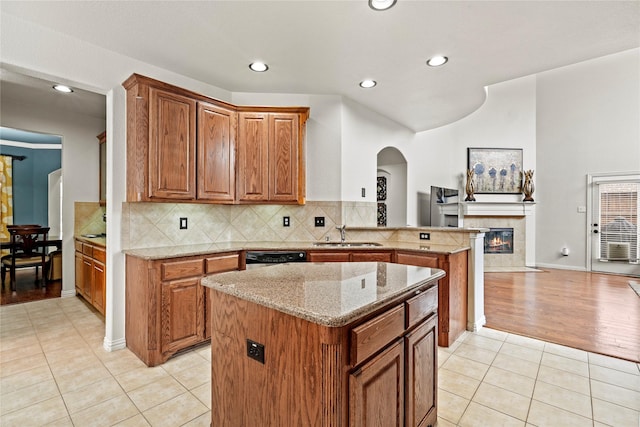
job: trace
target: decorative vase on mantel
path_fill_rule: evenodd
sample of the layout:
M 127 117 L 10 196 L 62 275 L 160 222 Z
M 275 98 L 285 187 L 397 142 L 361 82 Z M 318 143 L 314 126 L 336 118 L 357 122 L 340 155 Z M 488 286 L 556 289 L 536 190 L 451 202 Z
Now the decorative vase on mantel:
M 532 195 L 535 189 L 533 181 L 533 176 L 534 170 L 529 170 L 524 172 L 524 177 L 523 192 L 524 196 L 523 202 L 534 202 Z
M 474 171 L 473 169 L 469 169 L 465 172 L 467 173 L 467 178 L 466 182 L 465 191 L 467 195 L 464 201 L 476 201 L 476 200 L 474 196 L 475 189 L 474 176 Z

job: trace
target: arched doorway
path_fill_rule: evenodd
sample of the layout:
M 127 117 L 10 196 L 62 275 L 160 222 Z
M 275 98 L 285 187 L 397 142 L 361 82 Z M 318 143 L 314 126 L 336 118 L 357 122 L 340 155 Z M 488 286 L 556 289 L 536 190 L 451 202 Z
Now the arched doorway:
M 403 227 L 407 225 L 407 162 L 403 154 L 397 149 L 393 147 L 386 147 L 377 153 L 377 172 L 378 226 L 397 227 Z

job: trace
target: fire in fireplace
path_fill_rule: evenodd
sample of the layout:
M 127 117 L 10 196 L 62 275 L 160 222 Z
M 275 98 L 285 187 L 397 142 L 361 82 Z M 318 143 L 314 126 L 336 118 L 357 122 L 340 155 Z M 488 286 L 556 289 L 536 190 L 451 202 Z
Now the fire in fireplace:
M 484 254 L 513 254 L 513 228 L 490 228 L 490 231 L 485 234 L 484 241 Z

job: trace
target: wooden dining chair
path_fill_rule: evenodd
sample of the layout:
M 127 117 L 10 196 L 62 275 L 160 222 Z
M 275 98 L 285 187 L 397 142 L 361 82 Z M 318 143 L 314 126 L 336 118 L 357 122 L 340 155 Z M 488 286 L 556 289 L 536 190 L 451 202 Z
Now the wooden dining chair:
M 43 227 L 35 225 L 8 226 L 10 237 L 8 248 L 11 252 L 1 258 L 1 277 L 2 287 L 4 287 L 7 269 L 10 274 L 10 284 L 12 292 L 16 293 L 16 281 L 15 277 L 16 269 L 21 268 L 35 268 L 36 277 L 34 282 L 38 283 L 39 271 L 42 267 L 42 288 L 46 287 L 46 268 L 49 261 L 49 257 L 46 252 L 46 243 L 50 227 Z

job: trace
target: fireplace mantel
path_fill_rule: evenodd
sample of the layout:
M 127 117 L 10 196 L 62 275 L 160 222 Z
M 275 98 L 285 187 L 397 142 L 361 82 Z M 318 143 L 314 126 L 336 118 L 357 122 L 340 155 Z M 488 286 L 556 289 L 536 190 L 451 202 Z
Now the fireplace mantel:
M 462 210 L 463 216 L 507 216 L 512 217 L 532 215 L 535 202 L 462 202 Z

